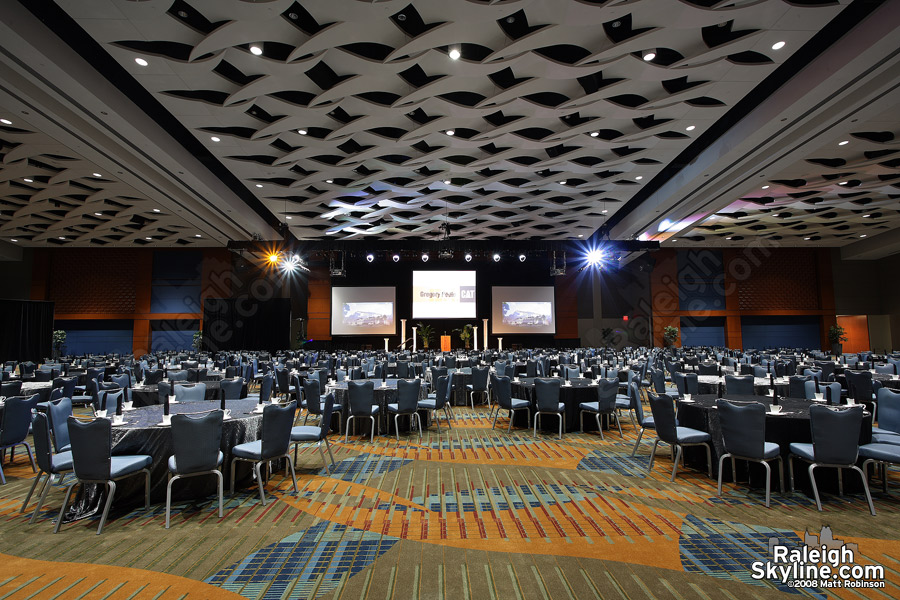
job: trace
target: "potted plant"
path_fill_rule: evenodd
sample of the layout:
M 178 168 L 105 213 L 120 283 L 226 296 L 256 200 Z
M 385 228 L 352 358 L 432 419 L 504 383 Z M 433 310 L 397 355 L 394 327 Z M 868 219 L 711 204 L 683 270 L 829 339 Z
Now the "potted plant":
M 465 324 L 462 328 L 453 330 L 458 333 L 460 338 L 463 343 L 466 350 L 470 349 L 470 345 L 473 334 L 473 326 L 470 324 Z
M 66 330 L 54 330 L 52 336 L 52 350 L 54 359 L 58 359 L 61 355 L 62 348 L 66 341 L 67 335 Z
M 674 346 L 678 338 L 679 334 L 679 328 L 672 326 L 666 326 L 663 331 L 663 336 L 664 346 L 669 347 Z
M 417 324 L 417 332 L 421 339 L 423 344 L 423 349 L 428 349 L 430 341 L 434 336 L 434 331 L 432 326 L 423 324 L 421 322 Z
M 842 342 L 847 341 L 846 330 L 842 327 L 838 325 L 832 325 L 828 331 L 828 339 L 831 345 L 831 350 L 833 355 L 838 356 L 842 356 Z
M 202 346 L 202 342 L 203 336 L 202 330 L 198 330 L 193 334 L 192 345 L 195 351 L 199 352 Z

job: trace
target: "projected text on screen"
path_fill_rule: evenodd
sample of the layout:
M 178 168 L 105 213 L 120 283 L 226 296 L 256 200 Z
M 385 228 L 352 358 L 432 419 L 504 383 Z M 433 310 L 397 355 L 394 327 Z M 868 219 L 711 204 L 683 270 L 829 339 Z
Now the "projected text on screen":
M 476 318 L 476 275 L 474 271 L 413 271 L 413 290 L 412 306 L 414 319 L 443 318 Z

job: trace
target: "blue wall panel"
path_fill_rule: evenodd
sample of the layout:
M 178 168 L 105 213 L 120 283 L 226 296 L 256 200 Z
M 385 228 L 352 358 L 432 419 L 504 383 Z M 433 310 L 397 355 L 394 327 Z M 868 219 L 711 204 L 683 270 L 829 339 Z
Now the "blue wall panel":
M 820 327 L 820 317 L 816 316 L 742 316 L 741 321 L 743 347 L 757 349 L 786 347 L 791 348 L 821 348 Z
M 114 353 L 129 354 L 133 351 L 133 330 L 68 330 L 65 347 L 65 353 L 74 355 Z
M 200 295 L 200 288 L 202 268 L 202 251 L 173 251 L 159 250 L 154 252 L 151 295 L 151 313 L 197 313 L 201 312 Z
M 722 252 L 717 250 L 690 250 L 677 253 L 679 309 L 688 311 L 711 310 L 721 310 L 725 309 L 724 286 L 724 270 Z
M 693 319 L 682 316 L 680 325 L 681 327 L 681 341 L 682 347 L 691 346 L 725 346 L 725 317 L 712 317 L 704 319 Z
M 199 302 L 200 294 L 200 285 L 187 284 L 183 285 L 175 285 L 159 286 L 155 281 L 151 291 L 151 313 L 198 313 L 202 310 Z
M 152 331 L 151 336 L 151 352 L 175 350 L 191 350 L 193 342 L 193 334 L 198 330 L 190 330 L 178 331 L 164 330 Z

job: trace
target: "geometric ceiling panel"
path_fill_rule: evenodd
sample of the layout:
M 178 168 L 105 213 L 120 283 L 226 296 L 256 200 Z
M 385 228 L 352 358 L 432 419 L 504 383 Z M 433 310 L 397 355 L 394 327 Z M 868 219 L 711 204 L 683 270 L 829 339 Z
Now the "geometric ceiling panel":
M 435 237 L 449 221 L 453 236 L 471 239 L 562 239 L 587 237 L 832 19 L 848 2 L 799 3 L 780 0 L 741 0 L 725 3 L 643 0 L 595 2 L 515 1 L 493 2 L 324 1 L 150 0 L 145 2 L 58 0 L 58 5 L 300 239 L 373 237 L 384 239 Z M 822 190 L 824 200 L 808 209 L 833 202 L 823 176 L 841 171 L 861 178 L 854 190 L 878 191 L 894 184 L 877 180 L 876 173 L 897 171 L 876 165 L 897 157 L 877 156 L 866 163 L 861 153 L 848 164 L 807 163 L 801 189 Z M 785 184 L 770 207 L 785 202 L 793 188 Z M 867 149 L 883 149 L 894 142 L 866 140 Z M 863 208 L 846 198 L 845 211 Z

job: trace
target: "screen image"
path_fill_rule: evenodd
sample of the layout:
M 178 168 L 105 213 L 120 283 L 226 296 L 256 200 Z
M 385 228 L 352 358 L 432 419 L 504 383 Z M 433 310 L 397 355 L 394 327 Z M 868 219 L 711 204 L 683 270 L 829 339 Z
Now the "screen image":
M 555 334 L 555 317 L 554 288 L 550 286 L 521 286 L 511 287 L 493 286 L 492 291 L 492 333 L 497 334 Z
M 332 335 L 394 335 L 396 331 L 395 318 L 396 314 L 395 287 L 332 287 L 332 307 L 331 329 Z
M 476 271 L 413 271 L 412 302 L 412 319 L 447 318 L 476 318 Z

